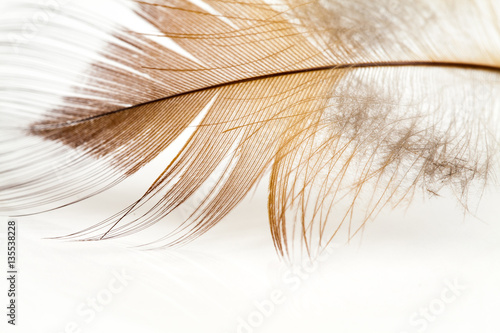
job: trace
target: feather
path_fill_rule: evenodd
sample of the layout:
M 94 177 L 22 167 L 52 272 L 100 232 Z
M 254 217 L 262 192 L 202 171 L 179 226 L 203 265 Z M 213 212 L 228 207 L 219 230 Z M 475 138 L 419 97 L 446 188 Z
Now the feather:
M 155 243 L 167 247 L 191 241 L 213 227 L 238 205 L 263 177 L 270 173 L 268 210 L 271 234 L 278 252 L 284 256 L 298 251 L 313 256 L 342 231 L 351 238 L 384 208 L 410 202 L 417 191 L 434 195 L 451 191 L 466 208 L 470 197 L 479 197 L 487 184 L 494 183 L 499 134 L 500 86 L 500 6 L 495 0 L 425 1 L 402 3 L 386 0 L 317 0 L 243 0 L 231 1 L 217 0 L 120 2 L 154 32 L 132 31 L 127 25 L 111 22 L 108 17 L 71 8 L 62 12 L 64 23 L 36 48 L 25 47 L 29 64 L 42 73 L 54 70 L 57 61 L 36 62 L 40 54 L 50 52 L 60 61 L 75 59 L 85 63 L 88 38 L 107 41 L 88 69 L 77 74 L 59 69 L 53 84 L 68 78 L 72 84 L 71 90 L 63 93 L 40 84 L 10 89 L 18 93 L 0 98 L 5 127 L 0 148 L 2 153 L 0 207 L 8 214 L 26 214 L 59 207 L 87 198 L 119 183 L 152 161 L 193 125 L 194 133 L 147 191 L 123 211 L 81 232 L 66 236 L 70 239 L 97 240 L 125 236 L 155 224 L 184 203 L 215 174 L 216 181 L 199 206 L 182 225 Z M 0 32 L 18 31 L 14 23 L 6 23 Z M 37 97 L 62 96 L 55 105 Z

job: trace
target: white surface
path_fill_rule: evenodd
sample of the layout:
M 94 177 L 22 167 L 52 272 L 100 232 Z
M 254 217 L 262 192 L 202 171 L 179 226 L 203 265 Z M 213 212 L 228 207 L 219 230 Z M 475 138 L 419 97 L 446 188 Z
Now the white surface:
M 65 326 L 74 321 L 83 332 L 134 332 L 140 329 L 145 332 L 237 332 L 239 318 L 258 318 L 256 302 L 262 304 L 274 297 L 275 293 L 282 293 L 281 301 L 252 332 L 300 332 L 307 330 L 318 332 L 419 332 L 422 322 L 416 327 L 409 320 L 422 308 L 432 306 L 439 310 L 439 299 L 453 297 L 447 290 L 447 283 L 455 281 L 467 287 L 432 321 L 428 321 L 428 332 L 498 332 L 500 325 L 497 316 L 500 306 L 500 268 L 500 226 L 494 217 L 498 216 L 497 197 L 492 196 L 483 202 L 482 210 L 490 224 L 485 224 L 468 217 L 464 222 L 458 209 L 445 200 L 435 200 L 426 204 L 416 204 L 405 214 L 399 211 L 386 214 L 368 226 L 364 234 L 348 245 L 336 246 L 331 254 L 315 266 L 306 266 L 294 272 L 279 261 L 274 251 L 267 227 L 264 191 L 259 191 L 253 199 L 245 202 L 222 223 L 199 240 L 181 249 L 146 251 L 128 248 L 130 238 L 119 241 L 69 243 L 41 238 L 72 231 L 95 221 L 97 215 L 113 212 L 109 204 L 97 213 L 94 202 L 40 216 L 20 218 L 19 263 L 19 325 L 14 332 L 65 332 Z M 79 313 L 77 309 L 85 309 L 89 297 L 104 297 L 116 274 L 124 272 L 132 278 L 93 319 Z

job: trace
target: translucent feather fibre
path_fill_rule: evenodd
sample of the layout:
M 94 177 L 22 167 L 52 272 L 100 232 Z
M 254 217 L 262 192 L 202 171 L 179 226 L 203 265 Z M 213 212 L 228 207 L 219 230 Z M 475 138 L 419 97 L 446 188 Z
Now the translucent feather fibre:
M 7 40 L 23 29 L 13 21 L 5 21 L 0 28 L 6 62 L 46 74 L 42 82 L 27 74 L 22 77 L 24 84 L 5 88 L 0 98 L 2 125 L 0 180 L 0 210 L 6 214 L 29 214 L 70 204 L 114 186 L 152 161 L 194 123 L 196 128 L 182 149 L 137 201 L 108 219 L 67 237 L 71 239 L 99 240 L 127 235 L 157 223 L 185 202 L 216 173 L 218 178 L 199 206 L 182 225 L 158 241 L 163 247 L 188 242 L 206 232 L 237 206 L 262 178 L 269 174 L 268 212 L 270 228 L 277 250 L 282 256 L 293 252 L 295 240 L 299 251 L 313 255 L 341 231 L 352 237 L 384 207 L 408 203 L 418 191 L 428 195 L 454 195 L 466 208 L 470 198 L 479 198 L 486 185 L 495 183 L 499 147 L 500 83 L 500 3 L 492 0 L 420 0 L 411 2 L 352 0 L 307 1 L 303 0 L 124 1 L 119 4 L 152 29 L 146 33 L 110 21 L 106 13 L 92 14 L 71 7 L 59 9 L 62 20 L 47 26 L 47 33 L 35 46 L 11 41 L 26 57 L 18 60 Z M 81 71 L 58 68 L 65 60 L 88 61 L 87 44 L 92 38 L 105 42 L 86 69 Z M 63 81 L 71 81 L 71 89 L 63 92 L 52 87 Z M 22 76 L 15 73 L 5 74 L 5 78 Z M 133 215 L 148 204 L 149 208 Z

